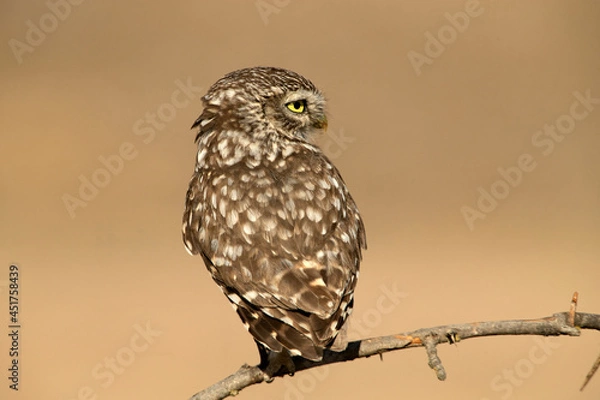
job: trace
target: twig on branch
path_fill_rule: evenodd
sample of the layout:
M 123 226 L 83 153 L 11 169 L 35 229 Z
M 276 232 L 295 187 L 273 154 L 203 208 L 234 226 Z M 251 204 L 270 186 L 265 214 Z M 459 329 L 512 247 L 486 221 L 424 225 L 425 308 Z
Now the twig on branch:
M 438 344 L 436 340 L 431 336 L 428 336 L 423 339 L 423 344 L 424 344 L 429 361 L 428 363 L 429 367 L 433 369 L 436 373 L 438 380 L 442 381 L 446 379 L 446 373 L 440 358 L 438 357 L 437 353 L 437 349 L 436 345 Z
M 568 320 L 569 326 L 574 327 L 575 321 L 575 316 L 578 303 L 578 292 L 574 292 L 572 298 L 569 312 L 569 316 Z
M 586 386 L 589 382 L 595 373 L 596 373 L 600 366 L 600 354 L 599 354 L 595 362 L 590 370 L 587 375 L 582 386 L 581 385 L 580 391 L 583 391 Z
M 373 338 L 350 342 L 345 350 L 340 352 L 325 350 L 323 360 L 317 362 L 295 357 L 294 361 L 296 372 L 325 365 L 378 355 L 392 351 L 415 347 L 425 347 L 430 367 L 435 370 L 439 380 L 445 380 L 446 373 L 436 350 L 437 344 L 448 343 L 452 344 L 458 341 L 476 337 L 504 335 L 580 336 L 580 329 L 592 329 L 600 331 L 600 314 L 576 313 L 577 296 L 574 295 L 570 312 L 557 313 L 549 317 L 527 320 L 512 320 L 457 324 L 421 329 L 411 332 Z M 258 367 L 244 365 L 237 372 L 194 395 L 190 400 L 212 400 L 223 399 L 237 394 L 246 387 L 265 381 L 265 375 Z M 593 374 L 591 370 L 586 383 Z M 596 364 L 600 365 L 600 356 Z M 276 376 L 282 376 L 281 370 Z

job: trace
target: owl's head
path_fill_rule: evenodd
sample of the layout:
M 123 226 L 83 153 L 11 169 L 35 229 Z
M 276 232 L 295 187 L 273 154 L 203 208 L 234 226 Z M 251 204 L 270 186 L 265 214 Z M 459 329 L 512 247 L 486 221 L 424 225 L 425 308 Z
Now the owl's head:
M 312 82 L 295 72 L 280 68 L 268 67 L 253 67 L 232 72 L 217 81 L 203 98 L 205 109 L 194 125 L 200 127 L 199 137 L 218 126 L 222 129 L 233 129 L 243 131 L 257 138 L 278 134 L 293 140 L 310 141 L 313 134 L 323 131 L 327 128 L 326 105 L 325 98 Z

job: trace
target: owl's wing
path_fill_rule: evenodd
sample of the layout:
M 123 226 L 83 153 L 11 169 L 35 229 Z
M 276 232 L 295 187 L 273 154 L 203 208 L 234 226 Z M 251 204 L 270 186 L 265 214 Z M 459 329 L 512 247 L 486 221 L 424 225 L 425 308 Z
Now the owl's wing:
M 269 167 L 257 166 L 251 169 L 233 166 L 223 173 L 197 174 L 188 192 L 188 222 L 184 221 L 184 238 L 189 251 L 201 254 L 213 277 L 233 304 L 248 329 L 258 341 L 275 351 L 281 351 L 281 345 L 291 351 L 296 349 L 305 358 L 318 359 L 322 347 L 331 342 L 351 311 L 354 291 L 361 257 L 361 250 L 366 244 L 363 224 L 357 208 L 337 170 L 323 155 L 315 156 L 314 151 L 309 156 L 302 154 L 288 156 L 285 162 Z M 199 210 L 203 217 L 197 217 Z

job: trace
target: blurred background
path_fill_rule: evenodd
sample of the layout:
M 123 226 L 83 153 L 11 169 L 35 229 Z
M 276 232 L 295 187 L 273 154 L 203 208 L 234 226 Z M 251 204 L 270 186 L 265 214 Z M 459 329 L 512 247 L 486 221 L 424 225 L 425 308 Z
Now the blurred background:
M 233 372 L 244 363 L 255 364 L 259 359 L 253 342 L 198 257 L 188 256 L 181 241 L 180 222 L 196 152 L 191 124 L 201 112 L 200 96 L 223 74 L 245 66 L 270 65 L 292 69 L 311 79 L 329 98 L 330 130 L 319 141 L 340 169 L 364 216 L 368 239 L 350 332 L 352 338 L 389 334 L 450 323 L 547 316 L 567 309 L 574 290 L 580 293 L 579 312 L 600 312 L 600 3 L 552 1 L 287 1 L 283 0 L 179 2 L 53 0 L 9 1 L 0 4 L 1 69 L 0 86 L 1 157 L 0 182 L 0 309 L 0 370 L 9 368 L 8 307 L 9 264 L 16 263 L 20 271 L 20 391 L 9 390 L 8 372 L 2 373 L 1 399 L 184 399 Z M 488 400 L 505 399 L 599 399 L 600 375 L 580 394 L 579 387 L 600 350 L 600 332 L 584 331 L 579 338 L 489 337 L 438 348 L 449 379 L 438 383 L 422 348 L 312 370 L 243 390 L 240 399 L 427 398 Z

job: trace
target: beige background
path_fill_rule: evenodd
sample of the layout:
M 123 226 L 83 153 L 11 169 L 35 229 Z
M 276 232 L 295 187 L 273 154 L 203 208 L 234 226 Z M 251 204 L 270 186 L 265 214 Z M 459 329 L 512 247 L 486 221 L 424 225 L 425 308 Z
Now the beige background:
M 327 95 L 330 107 L 330 135 L 322 138 L 356 198 L 366 222 L 369 248 L 366 252 L 356 300 L 354 333 L 372 336 L 449 323 L 544 316 L 567 309 L 572 291 L 580 291 L 580 311 L 600 313 L 600 103 L 547 156 L 531 143 L 536 132 L 570 111 L 576 90 L 600 99 L 600 2 L 495 0 L 482 2 L 465 30 L 448 39 L 444 52 L 416 72 L 407 55 L 424 52 L 428 34 L 453 34 L 447 17 L 465 9 L 466 1 L 263 1 L 273 13 L 261 16 L 256 2 L 119 2 L 83 1 L 53 27 L 45 1 L 10 1 L 0 5 L 1 77 L 0 283 L 5 283 L 11 261 L 21 267 L 21 391 L 12 393 L 2 372 L 0 398 L 73 400 L 89 389 L 97 399 L 183 399 L 258 358 L 254 344 L 223 295 L 212 282 L 200 259 L 187 255 L 180 239 L 180 218 L 196 151 L 190 126 L 202 109 L 197 95 L 145 143 L 133 127 L 149 113 L 166 112 L 179 80 L 206 89 L 226 72 L 250 65 L 274 65 L 290 68 L 312 79 Z M 505 337 L 471 340 L 438 349 L 449 375 L 446 383 L 437 382 L 421 348 L 308 372 L 244 390 L 240 399 L 427 398 L 464 399 L 599 399 L 600 376 L 581 394 L 578 388 L 600 350 L 600 333 L 585 331 L 580 338 L 556 337 L 542 346 L 531 337 Z M 501 177 L 496 169 L 514 167 L 522 154 L 530 154 L 537 166 L 470 230 L 461 213 L 461 206 L 477 207 L 478 187 L 489 190 Z M 131 143 L 137 153 L 109 183 L 71 217 L 62 200 L 65 195 L 78 196 L 81 175 L 89 179 L 103 167 L 98 158 L 115 154 L 124 143 Z M 18 57 L 9 43 L 26 42 L 29 21 L 39 27 L 41 18 L 51 33 Z M 385 288 L 400 291 L 395 307 L 376 308 Z M 0 370 L 8 368 L 8 337 L 0 334 Z M 136 337 L 136 324 L 158 332 L 149 345 Z M 125 367 L 113 375 L 103 364 L 115 356 Z M 6 310 L 6 290 L 3 286 L 0 310 Z M 7 311 L 0 311 L 0 322 L 6 327 Z M 513 383 L 502 376 L 514 372 Z

